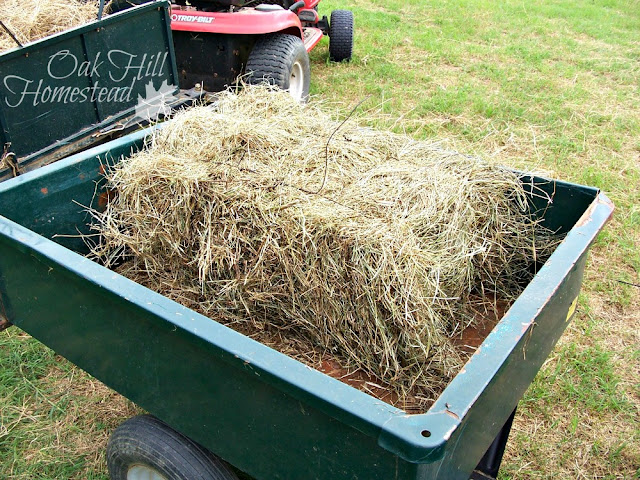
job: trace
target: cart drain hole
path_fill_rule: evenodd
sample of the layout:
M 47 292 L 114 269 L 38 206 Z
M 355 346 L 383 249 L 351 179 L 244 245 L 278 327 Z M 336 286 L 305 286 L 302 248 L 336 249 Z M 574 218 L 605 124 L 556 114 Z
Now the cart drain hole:
M 428 430 L 423 430 L 421 433 L 422 436 L 427 438 L 431 436 L 431 432 Z

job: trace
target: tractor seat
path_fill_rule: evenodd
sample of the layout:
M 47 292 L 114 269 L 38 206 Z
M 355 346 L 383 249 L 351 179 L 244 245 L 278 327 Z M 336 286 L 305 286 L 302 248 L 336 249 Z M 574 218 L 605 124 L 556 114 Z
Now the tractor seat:
M 263 3 L 257 6 L 256 5 L 255 10 L 263 12 L 278 11 L 284 10 L 284 7 L 280 5 L 276 4 L 267 4 Z

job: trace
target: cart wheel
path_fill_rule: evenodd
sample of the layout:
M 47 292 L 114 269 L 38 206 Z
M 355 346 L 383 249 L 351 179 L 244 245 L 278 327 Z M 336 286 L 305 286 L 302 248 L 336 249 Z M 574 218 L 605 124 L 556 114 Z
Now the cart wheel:
M 238 480 L 222 460 L 153 416 L 147 415 L 140 415 L 127 420 L 116 429 L 110 437 L 107 448 L 107 464 L 111 480 Z
M 258 84 L 265 81 L 282 89 L 288 90 L 295 99 L 302 102 L 306 101 L 309 94 L 310 78 L 310 64 L 308 54 L 301 39 L 295 36 L 286 34 L 277 34 L 261 37 L 256 43 L 248 58 L 246 69 L 248 82 L 252 84 Z
M 354 21 L 353 12 L 346 10 L 333 10 L 330 18 L 329 39 L 329 49 L 330 59 L 335 62 L 350 61 L 352 57 L 354 29 Z

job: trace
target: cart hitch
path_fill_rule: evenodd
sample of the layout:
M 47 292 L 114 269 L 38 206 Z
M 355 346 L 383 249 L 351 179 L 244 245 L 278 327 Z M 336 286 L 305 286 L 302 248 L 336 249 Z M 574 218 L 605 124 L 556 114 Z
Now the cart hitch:
M 497 479 L 500 466 L 516 412 L 515 408 L 509 417 L 486 452 L 478 465 L 471 475 L 470 480 L 495 480 Z
M 7 316 L 5 307 L 1 293 L 0 294 L 0 332 L 12 326 L 12 323 L 9 321 Z
M 11 168 L 14 178 L 20 174 L 18 162 L 16 161 L 15 154 L 9 150 L 11 145 L 10 141 L 4 145 L 3 153 L 0 156 L 0 165 L 4 164 L 5 165 Z
M 0 331 L 2 331 L 12 326 L 12 323 L 7 320 L 6 318 L 0 317 Z

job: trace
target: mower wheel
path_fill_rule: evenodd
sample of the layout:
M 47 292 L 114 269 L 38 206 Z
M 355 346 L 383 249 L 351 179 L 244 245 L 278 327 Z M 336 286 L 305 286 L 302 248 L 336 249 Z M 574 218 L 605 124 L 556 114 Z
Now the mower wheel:
M 335 62 L 350 61 L 352 56 L 353 47 L 354 25 L 354 21 L 353 12 L 346 10 L 335 10 L 331 12 L 329 32 L 329 49 L 330 59 Z
M 310 64 L 308 54 L 301 39 L 295 36 L 287 34 L 276 34 L 261 37 L 256 43 L 248 58 L 246 69 L 248 83 L 253 84 L 267 83 L 289 91 L 294 98 L 301 102 L 305 102 L 309 94 L 310 78 Z

